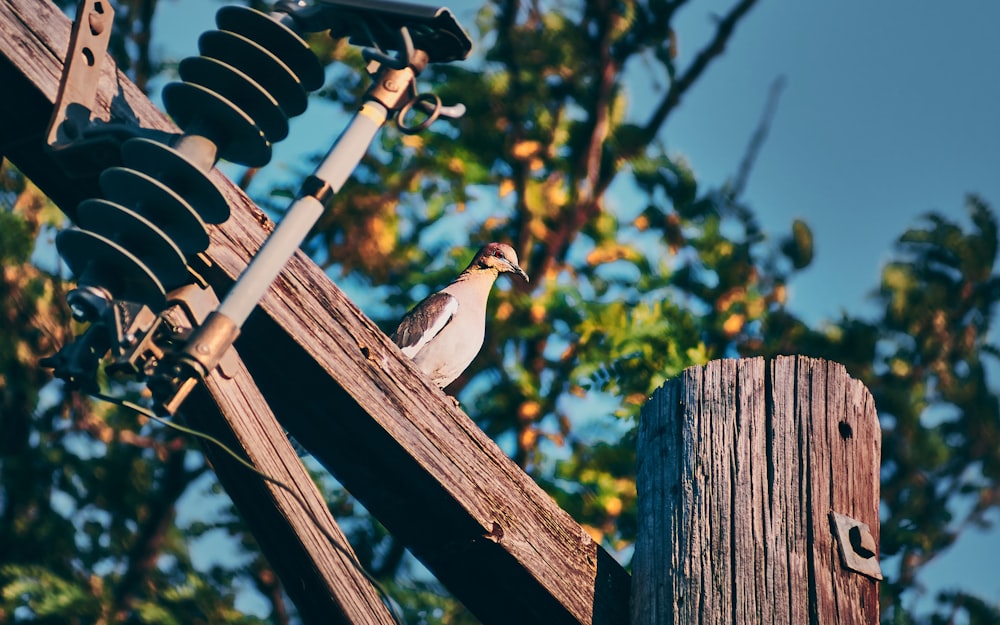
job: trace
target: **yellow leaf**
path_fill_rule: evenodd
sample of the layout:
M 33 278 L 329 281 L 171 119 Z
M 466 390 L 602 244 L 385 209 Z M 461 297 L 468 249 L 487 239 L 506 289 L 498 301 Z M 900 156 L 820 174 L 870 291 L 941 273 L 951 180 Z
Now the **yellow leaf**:
M 537 141 L 520 141 L 513 146 L 511 152 L 513 157 L 521 160 L 536 156 L 541 150 L 541 144 Z
M 508 319 L 512 315 L 513 311 L 513 307 L 511 303 L 507 301 L 503 301 L 498 305 L 496 316 L 499 321 L 504 321 Z
M 890 368 L 894 375 L 901 378 L 908 376 L 911 370 L 910 364 L 904 360 L 896 358 L 891 361 Z
M 535 303 L 531 306 L 530 311 L 530 318 L 533 323 L 537 324 L 544 320 L 546 313 L 546 309 L 543 305 Z
M 734 287 L 721 295 L 716 302 L 716 310 L 721 312 L 728 310 L 736 303 L 745 299 L 746 291 L 744 287 Z
M 535 238 L 543 240 L 548 239 L 549 231 L 541 219 L 531 219 L 529 223 L 529 231 Z
M 424 142 L 423 138 L 418 135 L 403 135 L 400 139 L 404 146 L 415 149 L 419 149 L 424 146 Z
M 551 206 L 561 206 L 565 204 L 567 200 L 567 193 L 565 187 L 561 184 L 561 180 L 557 179 L 547 186 L 545 190 L 545 195 L 546 199 Z
M 534 428 L 529 427 L 521 430 L 518 436 L 520 448 L 528 450 L 534 449 L 537 443 L 538 436 Z
M 644 393 L 634 393 L 628 395 L 625 399 L 626 402 L 635 405 L 641 405 L 646 402 L 647 397 Z
M 727 318 L 722 327 L 723 331 L 728 337 L 732 337 L 741 331 L 745 323 L 745 316 L 741 314 L 733 314 Z
M 521 422 L 530 422 L 536 420 L 541 412 L 541 405 L 536 401 L 530 400 L 522 403 L 518 409 L 518 417 Z
M 586 258 L 586 262 L 592 266 L 612 262 L 633 256 L 632 250 L 625 246 L 614 244 L 611 244 L 598 247 L 591 251 Z
M 637 491 L 634 479 L 623 478 L 615 479 L 615 486 L 621 495 L 634 498 L 637 493 Z

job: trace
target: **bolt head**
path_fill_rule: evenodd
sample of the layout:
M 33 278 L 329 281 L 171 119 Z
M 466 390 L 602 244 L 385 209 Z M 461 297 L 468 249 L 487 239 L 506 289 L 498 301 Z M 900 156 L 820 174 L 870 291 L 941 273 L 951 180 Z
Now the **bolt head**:
M 849 531 L 850 540 L 851 546 L 856 554 L 864 558 L 870 558 L 874 556 L 876 548 L 875 541 L 869 530 L 860 526 L 854 526 Z

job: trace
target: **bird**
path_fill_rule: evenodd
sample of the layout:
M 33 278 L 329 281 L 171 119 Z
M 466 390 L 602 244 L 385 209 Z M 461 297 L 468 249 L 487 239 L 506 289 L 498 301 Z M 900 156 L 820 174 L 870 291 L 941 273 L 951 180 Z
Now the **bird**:
M 504 243 L 492 242 L 480 248 L 469 265 L 449 284 L 439 291 L 428 296 L 411 309 L 401 320 L 391 338 L 430 380 L 442 389 L 446 387 L 462 374 L 481 350 L 485 336 L 487 302 L 493 284 L 501 273 L 512 273 L 529 283 L 528 274 L 519 266 L 517 256 L 512 247 Z

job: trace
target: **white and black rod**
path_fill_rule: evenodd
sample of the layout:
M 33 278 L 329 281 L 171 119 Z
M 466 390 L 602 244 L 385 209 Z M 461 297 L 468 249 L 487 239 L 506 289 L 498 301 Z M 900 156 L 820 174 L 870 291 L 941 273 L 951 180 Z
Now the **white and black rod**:
M 173 414 L 198 380 L 214 370 L 225 353 L 237 338 L 241 327 L 323 213 L 325 204 L 341 188 L 360 161 L 389 115 L 388 109 L 377 100 L 366 100 L 312 175 L 307 178 L 299 195 L 286 214 L 263 244 L 222 302 L 192 334 L 176 358 L 165 359 L 148 383 L 161 413 Z
M 228 317 L 238 328 L 242 325 L 285 265 L 299 247 L 313 226 L 321 216 L 328 198 L 339 191 L 368 148 L 388 116 L 384 106 L 377 102 L 366 102 L 314 172 L 304 183 L 302 192 L 270 235 L 222 302 L 217 312 Z

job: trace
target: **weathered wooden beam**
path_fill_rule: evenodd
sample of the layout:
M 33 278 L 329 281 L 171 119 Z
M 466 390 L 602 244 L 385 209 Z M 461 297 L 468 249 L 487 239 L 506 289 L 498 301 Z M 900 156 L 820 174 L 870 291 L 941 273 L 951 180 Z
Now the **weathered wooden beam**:
M 780 357 L 767 364 L 762 358 L 718 361 L 688 369 L 656 392 L 640 413 L 637 484 L 640 527 L 633 560 L 632 625 L 673 624 L 842 624 L 875 625 L 879 620 L 878 581 L 868 575 L 878 562 L 880 429 L 871 394 L 839 364 L 802 357 Z M 830 512 L 867 525 L 869 535 L 843 527 L 845 540 L 840 540 Z M 867 573 L 850 568 L 859 564 L 870 568 Z
M 184 415 L 188 425 L 215 438 L 239 453 L 262 473 L 286 485 L 295 495 L 269 481 L 265 481 L 216 446 L 207 443 L 203 449 L 217 475 L 258 542 L 305 622 L 317 624 L 372 625 L 394 625 L 394 618 L 361 568 L 346 537 L 334 520 L 325 502 L 242 363 L 235 363 L 237 367 L 231 380 L 214 373 L 189 399 Z
M 628 574 L 436 387 L 430 386 L 384 334 L 354 306 L 314 263 L 300 253 L 293 259 L 244 328 L 237 347 L 280 422 L 302 442 L 485 623 L 625 623 L 628 617 Z M 0 0 L 0 73 L 42 113 L 22 110 L 19 99 L 8 99 L 0 132 L 0 149 L 64 209 L 96 193 L 94 180 L 69 180 L 45 155 L 40 143 L 45 127 L 28 127 L 12 120 L 47 120 L 56 93 L 70 22 L 48 3 L 37 0 Z M 217 292 L 223 293 L 273 226 L 233 183 L 215 172 L 212 177 L 231 203 L 233 218 L 211 232 L 212 244 L 207 253 L 214 266 L 203 270 Z M 144 127 L 176 132 L 165 116 L 124 77 L 109 70 L 98 92 L 98 110 L 136 119 Z
M 214 374 L 190 401 L 185 415 L 190 424 L 226 443 L 230 448 L 243 452 L 245 458 L 265 474 L 281 481 L 296 492 L 297 498 L 276 485 L 263 480 L 216 447 L 208 444 L 203 448 L 221 482 L 240 511 L 306 622 L 351 625 L 388 625 L 395 621 L 353 556 L 353 552 L 308 473 L 289 444 L 247 370 L 237 359 L 231 380 Z M 0 29 L 5 43 L 0 47 L 8 62 L 0 62 L 0 81 L 6 91 L 0 102 L 0 145 L 28 175 L 66 207 L 76 206 L 78 193 L 98 193 L 95 181 L 85 178 L 64 180 L 65 173 L 40 149 L 52 104 L 41 89 L 51 82 L 51 63 L 41 62 L 44 58 L 57 59 L 63 42 L 57 35 L 49 39 L 29 37 L 23 28 L 36 28 L 35 19 L 56 27 L 42 29 L 38 34 L 66 34 L 66 18 L 47 2 L 0 3 Z M 12 57 L 31 64 L 32 72 L 23 73 Z

